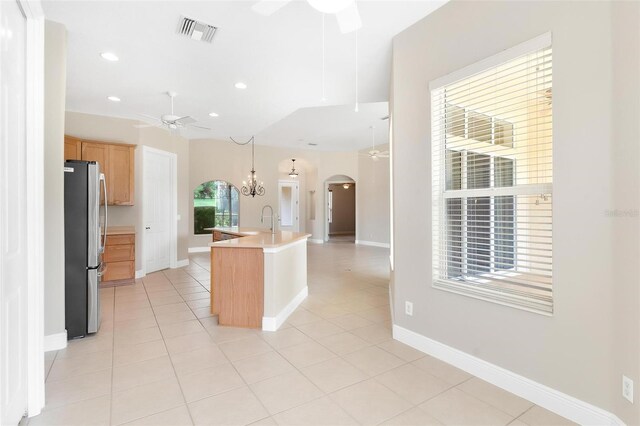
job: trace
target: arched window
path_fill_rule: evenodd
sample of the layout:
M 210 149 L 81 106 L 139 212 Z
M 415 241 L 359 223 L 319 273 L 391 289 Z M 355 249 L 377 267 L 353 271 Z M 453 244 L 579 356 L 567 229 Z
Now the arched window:
M 194 234 L 210 234 L 212 231 L 205 231 L 205 228 L 238 226 L 239 220 L 239 191 L 235 186 L 225 181 L 214 180 L 203 183 L 194 189 Z

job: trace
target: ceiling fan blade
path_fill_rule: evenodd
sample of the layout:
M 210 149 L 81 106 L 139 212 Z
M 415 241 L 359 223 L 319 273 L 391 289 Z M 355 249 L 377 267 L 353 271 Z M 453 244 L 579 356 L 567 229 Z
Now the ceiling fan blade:
M 183 116 L 172 121 L 177 125 L 182 125 L 182 126 L 190 124 L 197 122 L 198 121 L 189 116 Z
M 210 130 L 212 129 L 207 127 L 191 124 L 189 124 L 188 127 L 190 127 L 206 130 Z
M 273 14 L 290 2 L 290 0 L 261 0 L 253 5 L 252 8 L 255 12 L 265 16 L 269 16 Z
M 336 16 L 340 29 L 343 34 L 352 32 L 357 30 L 362 27 L 362 22 L 358 10 L 357 6 L 355 1 L 349 4 L 346 8 L 336 14 Z

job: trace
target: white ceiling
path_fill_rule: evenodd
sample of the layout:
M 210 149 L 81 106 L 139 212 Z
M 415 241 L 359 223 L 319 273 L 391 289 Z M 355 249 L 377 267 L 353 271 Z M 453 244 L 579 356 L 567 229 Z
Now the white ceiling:
M 309 6 L 306 1 L 293 1 L 270 17 L 259 15 L 251 9 L 254 1 L 53 1 L 42 2 L 47 19 L 63 23 L 68 31 L 67 84 L 67 110 L 137 119 L 140 113 L 158 116 L 170 112 L 169 101 L 164 92 L 171 90 L 178 93 L 175 103 L 175 115 L 190 115 L 212 130 L 182 129 L 182 135 L 188 138 L 223 138 L 257 135 L 256 143 L 295 147 L 311 142 L 319 143 L 317 149 L 330 150 L 360 149 L 370 145 L 370 124 L 382 129 L 380 118 L 385 113 L 390 76 L 391 42 L 393 36 L 442 5 L 446 0 L 431 1 L 417 0 L 357 1 L 364 27 L 358 32 L 359 89 L 360 113 L 353 112 L 355 100 L 355 33 L 341 34 L 334 18 L 328 15 L 325 20 L 325 40 L 326 52 L 325 93 L 326 101 L 322 101 L 322 14 Z M 212 44 L 195 41 L 176 34 L 176 28 L 181 14 L 218 27 Z M 113 52 L 121 59 L 117 62 L 107 62 L 100 57 L 100 52 Z M 235 89 L 234 84 L 240 80 L 249 86 L 246 90 Z M 123 100 L 116 104 L 105 99 L 111 94 Z M 376 136 L 376 143 L 386 143 L 383 132 Z M 220 117 L 210 118 L 208 112 L 216 112 Z

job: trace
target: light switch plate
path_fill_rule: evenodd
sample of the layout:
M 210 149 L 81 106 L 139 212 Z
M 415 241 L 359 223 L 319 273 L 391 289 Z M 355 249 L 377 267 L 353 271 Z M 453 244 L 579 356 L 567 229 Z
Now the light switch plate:
M 633 380 L 623 375 L 622 378 L 622 396 L 632 403 L 634 402 L 633 389 Z

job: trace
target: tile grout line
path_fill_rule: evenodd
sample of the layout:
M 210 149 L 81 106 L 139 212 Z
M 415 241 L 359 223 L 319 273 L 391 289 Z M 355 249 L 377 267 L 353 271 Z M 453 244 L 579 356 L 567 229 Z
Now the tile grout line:
M 246 387 L 260 404 L 268 415 L 255 421 L 260 421 L 271 417 L 272 415 L 262 401 L 253 390 L 250 385 L 240 373 L 235 365 L 224 352 L 220 350 L 236 373 L 245 384 Z M 232 389 L 227 391 L 219 393 L 219 394 L 206 397 L 199 400 L 200 401 L 210 397 L 220 395 L 234 390 L 236 389 Z M 211 293 L 211 289 L 208 289 L 209 293 Z M 220 346 L 214 342 L 218 348 Z M 193 275 L 192 277 L 197 280 Z M 196 317 L 199 321 L 200 319 Z M 197 402 L 196 400 L 192 402 Z M 208 272 L 210 273 L 210 269 Z M 192 275 L 188 273 L 188 271 L 187 274 Z M 268 346 L 268 342 L 266 342 Z M 213 317 L 214 315 L 210 316 Z M 205 269 L 207 268 L 202 268 Z M 206 326 L 205 329 L 206 331 Z M 235 388 L 238 389 L 240 388 Z M 254 423 L 256 422 L 251 422 Z
M 114 374 L 115 348 L 115 311 L 116 297 L 117 287 L 113 287 L 112 325 L 113 329 L 112 330 L 111 364 L 111 378 L 109 398 L 109 425 L 111 425 L 113 420 L 113 399 L 114 394 L 113 379 Z M 134 283 L 135 286 L 135 280 Z
M 167 347 L 165 339 L 164 334 L 160 325 L 157 320 L 156 312 L 153 305 L 149 299 L 149 303 L 154 314 L 154 318 L 158 327 L 159 332 L 162 337 L 163 344 L 167 353 L 174 375 L 176 381 L 180 390 L 181 395 L 190 418 L 192 424 L 195 424 L 187 403 L 182 386 L 173 362 L 173 359 L 169 350 Z M 162 275 L 167 279 L 178 295 L 182 300 L 182 297 L 177 291 L 175 287 L 169 278 L 168 279 L 162 270 Z M 149 295 L 146 286 L 143 280 L 143 285 L 148 299 Z M 178 407 L 173 407 L 167 410 L 159 412 L 161 413 Z M 148 416 L 142 417 L 143 418 L 160 413 L 155 413 Z

